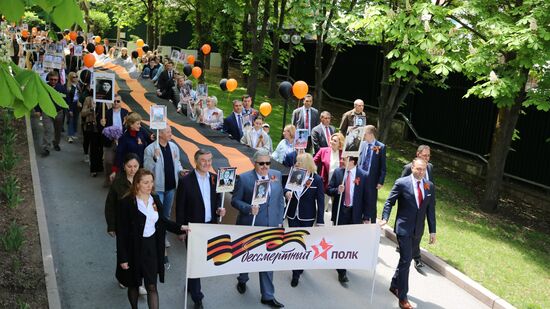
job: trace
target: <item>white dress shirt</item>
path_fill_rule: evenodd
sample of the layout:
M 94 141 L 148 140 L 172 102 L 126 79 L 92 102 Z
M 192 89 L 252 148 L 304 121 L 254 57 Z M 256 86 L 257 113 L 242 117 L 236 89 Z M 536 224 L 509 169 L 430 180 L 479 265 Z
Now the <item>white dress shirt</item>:
M 146 216 L 145 226 L 143 232 L 143 237 L 149 237 L 154 234 L 156 230 L 155 225 L 159 218 L 158 211 L 153 208 L 154 200 L 150 194 L 147 205 L 140 199 L 136 197 L 138 210 Z
M 207 173 L 203 176 L 199 174 L 199 173 L 196 169 L 195 171 L 196 177 L 198 182 L 201 193 L 203 199 L 205 210 L 205 222 L 210 222 L 212 219 L 211 208 L 210 185 L 209 173 Z
M 123 128 L 121 116 L 121 109 L 120 109 L 117 111 L 116 112 L 113 108 L 113 126 L 118 127 L 122 130 Z
M 351 170 L 345 171 L 344 178 L 344 185 L 346 184 L 346 180 L 348 176 L 348 172 L 350 172 L 349 175 L 351 177 L 350 182 L 351 183 L 350 188 L 350 196 L 352 205 L 345 205 L 348 206 L 353 206 L 353 202 L 355 183 L 355 179 L 356 171 L 357 167 L 353 167 Z M 342 197 L 345 198 L 345 196 Z

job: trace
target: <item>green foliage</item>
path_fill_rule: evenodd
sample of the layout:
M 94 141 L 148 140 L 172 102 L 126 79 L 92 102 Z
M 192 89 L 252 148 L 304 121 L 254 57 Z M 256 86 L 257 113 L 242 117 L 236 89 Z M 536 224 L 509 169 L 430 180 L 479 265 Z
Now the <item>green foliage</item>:
M 95 10 L 90 10 L 89 12 L 89 16 L 91 20 L 90 28 L 90 32 L 95 34 L 93 35 L 98 35 L 103 36 L 106 31 L 110 28 L 111 28 L 111 21 L 107 13 Z
M 18 158 L 15 153 L 13 147 L 13 143 L 8 143 L 4 141 L 4 143 L 1 148 L 0 158 L 0 171 L 4 174 L 9 172 L 13 170 L 16 164 L 17 164 Z
M 0 241 L 5 251 L 12 253 L 19 252 L 20 249 L 24 241 L 24 228 L 16 223 L 15 219 L 10 225 L 8 229 L 4 235 L 0 236 Z
M 17 305 L 19 309 L 31 309 L 31 306 L 27 303 L 24 301 L 20 299 L 17 300 Z
M 22 21 L 21 19 L 22 23 L 28 24 L 30 28 L 31 27 L 44 23 L 44 21 L 40 19 L 40 17 L 35 13 L 31 11 L 26 11 L 23 16 Z
M 132 29 L 143 21 L 146 10 L 143 9 L 143 3 L 139 0 L 114 1 L 112 0 L 96 0 L 92 2 L 94 10 L 105 13 L 108 13 L 111 18 L 108 25 L 120 27 L 121 28 L 127 28 Z
M 8 208 L 13 209 L 17 208 L 17 207 L 23 200 L 19 194 L 20 189 L 16 175 L 9 175 L 5 180 L 0 190 L 5 197 Z

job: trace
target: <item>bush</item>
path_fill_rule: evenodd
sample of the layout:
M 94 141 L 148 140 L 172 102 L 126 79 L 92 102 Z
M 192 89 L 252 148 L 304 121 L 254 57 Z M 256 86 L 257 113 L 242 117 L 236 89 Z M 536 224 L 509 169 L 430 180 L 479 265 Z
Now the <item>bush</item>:
M 89 16 L 91 20 L 90 28 L 90 32 L 91 32 L 95 35 L 103 36 L 104 34 L 110 27 L 111 22 L 109 17 L 108 14 L 98 11 L 94 10 L 90 10 L 89 12 Z

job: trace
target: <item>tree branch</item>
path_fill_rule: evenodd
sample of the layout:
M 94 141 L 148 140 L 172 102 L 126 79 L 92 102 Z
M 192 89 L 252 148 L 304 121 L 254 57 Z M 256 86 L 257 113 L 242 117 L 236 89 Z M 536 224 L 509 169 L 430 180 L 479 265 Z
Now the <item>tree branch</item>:
M 335 48 L 331 55 L 331 56 L 327 65 L 323 71 L 321 79 L 321 82 L 324 82 L 329 75 L 335 63 L 337 57 L 339 53 L 339 49 Z
M 459 19 L 453 15 L 449 15 L 448 17 L 460 24 L 462 26 L 470 31 L 485 41 L 489 41 L 488 40 L 485 35 L 484 35 L 467 24 L 463 22 Z

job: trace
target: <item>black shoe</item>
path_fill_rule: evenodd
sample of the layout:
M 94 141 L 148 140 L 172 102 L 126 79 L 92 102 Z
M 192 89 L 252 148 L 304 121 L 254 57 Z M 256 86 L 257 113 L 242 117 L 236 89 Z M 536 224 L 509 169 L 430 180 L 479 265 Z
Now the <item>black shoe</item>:
M 283 304 L 279 302 L 275 299 L 267 300 L 263 300 L 262 298 L 261 303 L 263 304 L 271 306 L 269 307 L 278 308 L 283 308 L 284 306 Z
M 349 282 L 349 280 L 346 274 L 345 273 L 343 274 L 338 274 L 338 279 L 340 283 L 345 283 Z
M 97 177 L 97 173 L 96 172 L 92 172 L 94 173 L 91 173 L 91 177 Z
M 50 156 L 48 155 L 50 154 L 49 150 L 45 149 L 43 149 L 41 153 L 41 156 L 44 157 Z
M 197 309 L 202 309 L 204 308 L 202 302 L 202 300 L 200 300 L 194 303 L 194 308 Z
M 240 294 L 244 294 L 246 291 L 246 283 L 244 283 L 238 282 L 237 287 L 237 289 Z
M 425 266 L 421 259 L 415 259 L 415 268 L 423 268 Z
M 53 149 L 54 147 L 54 150 L 58 151 L 62 150 L 61 149 L 59 145 L 54 145 Z
M 293 277 L 290 284 L 292 288 L 293 287 L 296 287 L 299 283 L 299 278 L 295 277 Z

